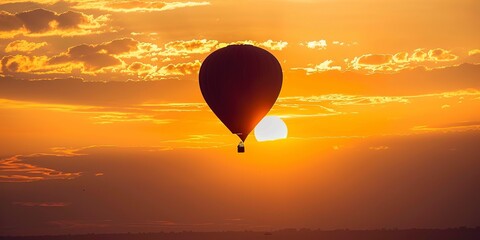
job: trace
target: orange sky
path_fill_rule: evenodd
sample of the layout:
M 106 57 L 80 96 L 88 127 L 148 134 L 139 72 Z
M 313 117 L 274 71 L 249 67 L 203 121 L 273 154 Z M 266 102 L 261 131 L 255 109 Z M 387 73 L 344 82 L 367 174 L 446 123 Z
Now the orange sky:
M 333 228 L 390 228 L 479 226 L 480 140 L 480 33 L 478 29 L 480 2 L 472 0 L 452 1 L 371 0 L 187 1 L 32 1 L 1 0 L 0 5 L 0 196 L 0 234 L 60 234 L 65 233 L 185 230 L 263 230 L 290 227 Z M 241 155 L 236 153 L 237 138 L 226 129 L 205 104 L 198 86 L 198 71 L 204 58 L 216 49 L 235 43 L 252 44 L 268 50 L 282 63 L 284 79 L 281 95 L 268 115 L 280 116 L 288 126 L 288 139 L 258 143 L 252 133 L 246 142 L 247 152 Z

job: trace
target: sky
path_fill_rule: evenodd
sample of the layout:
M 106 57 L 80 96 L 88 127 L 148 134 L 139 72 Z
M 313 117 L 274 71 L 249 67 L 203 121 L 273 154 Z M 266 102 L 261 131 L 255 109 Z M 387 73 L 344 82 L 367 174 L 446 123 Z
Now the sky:
M 442 228 L 480 225 L 480 110 L 480 33 L 478 29 L 480 2 L 473 0 L 279 0 L 141 1 L 67 0 L 18 1 L 0 0 L 0 235 L 18 235 L 167 231 L 271 230 L 284 228 L 357 229 L 400 228 Z M 209 109 L 202 97 L 198 83 L 198 71 L 207 54 L 231 44 L 250 44 L 266 49 L 280 61 L 284 74 L 282 92 L 268 115 L 281 117 L 288 127 L 288 138 L 258 143 L 252 133 L 246 142 L 246 154 L 236 153 L 237 140 Z

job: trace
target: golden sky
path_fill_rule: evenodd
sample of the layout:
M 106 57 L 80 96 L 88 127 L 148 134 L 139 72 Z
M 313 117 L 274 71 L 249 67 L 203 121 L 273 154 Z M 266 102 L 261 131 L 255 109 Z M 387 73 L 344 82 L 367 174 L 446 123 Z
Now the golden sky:
M 65 233 L 185 230 L 265 230 L 289 227 L 333 228 L 390 228 L 479 226 L 480 172 L 480 33 L 478 29 L 480 2 L 473 0 L 284 0 L 138 1 L 134 0 L 108 1 L 101 0 L 35 1 L 0 0 L 0 196 L 0 234 L 60 234 Z M 208 108 L 198 87 L 198 71 L 207 54 L 230 44 L 252 44 L 270 51 L 282 65 L 284 77 L 283 88 L 277 101 L 268 115 L 280 116 L 288 126 L 288 139 L 258 143 L 252 133 L 246 142 L 247 152 L 241 155 L 236 153 L 237 138 L 228 131 Z

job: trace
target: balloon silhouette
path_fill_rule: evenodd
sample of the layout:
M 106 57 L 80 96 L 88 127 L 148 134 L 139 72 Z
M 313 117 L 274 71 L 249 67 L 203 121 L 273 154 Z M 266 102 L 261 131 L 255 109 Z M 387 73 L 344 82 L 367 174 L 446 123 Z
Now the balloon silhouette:
M 270 53 L 264 49 L 249 45 L 232 45 L 219 49 L 210 54 L 204 61 L 201 66 L 199 74 L 199 82 L 201 91 L 204 98 L 208 105 L 216 115 L 232 133 L 238 135 L 241 140 L 242 147 L 245 140 L 258 123 L 268 112 L 275 102 L 281 90 L 283 74 L 280 64 L 276 58 Z

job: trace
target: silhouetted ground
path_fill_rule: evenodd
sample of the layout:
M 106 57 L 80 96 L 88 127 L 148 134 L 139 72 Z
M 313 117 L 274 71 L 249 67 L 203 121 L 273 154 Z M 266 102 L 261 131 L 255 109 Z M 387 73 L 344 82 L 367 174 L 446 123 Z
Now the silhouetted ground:
M 0 237 L 0 240 L 8 239 L 17 240 L 202 240 L 206 239 L 223 240 L 306 240 L 314 239 L 327 240 L 448 240 L 480 240 L 480 227 L 476 228 L 435 229 L 386 230 L 336 230 L 328 231 L 301 229 L 303 230 L 290 229 L 268 232 L 238 231 L 216 232 L 172 232 L 150 233 L 133 233 L 111 234 L 96 234 L 74 235 L 42 236 L 6 236 Z

